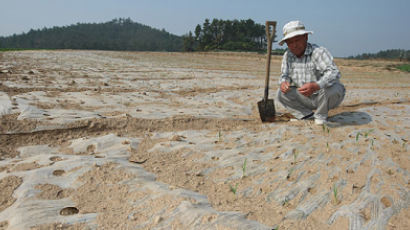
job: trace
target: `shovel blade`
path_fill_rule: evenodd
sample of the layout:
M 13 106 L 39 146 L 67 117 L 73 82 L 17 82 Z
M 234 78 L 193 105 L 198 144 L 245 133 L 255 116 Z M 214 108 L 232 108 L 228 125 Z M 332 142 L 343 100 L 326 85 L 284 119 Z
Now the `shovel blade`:
M 275 115 L 274 99 L 269 99 L 268 100 L 264 100 L 257 102 L 258 106 L 260 117 L 263 123 L 264 122 L 270 120 L 269 118 L 273 118 Z

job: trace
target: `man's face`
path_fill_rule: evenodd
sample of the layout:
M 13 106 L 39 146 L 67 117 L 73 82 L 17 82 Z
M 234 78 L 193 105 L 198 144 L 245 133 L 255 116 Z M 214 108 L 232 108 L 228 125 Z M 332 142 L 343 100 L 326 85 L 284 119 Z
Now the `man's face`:
M 286 40 L 285 42 L 286 42 L 289 49 L 292 53 L 298 57 L 300 57 L 304 54 L 307 44 L 308 36 L 309 35 L 306 34 L 302 35 L 296 36 Z

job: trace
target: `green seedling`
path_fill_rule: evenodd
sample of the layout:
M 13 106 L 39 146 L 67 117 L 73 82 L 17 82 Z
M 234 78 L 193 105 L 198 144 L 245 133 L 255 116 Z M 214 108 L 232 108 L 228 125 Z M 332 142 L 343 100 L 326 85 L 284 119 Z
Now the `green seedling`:
M 289 200 L 287 196 L 286 196 L 282 202 L 282 206 L 287 206 L 289 204 Z
M 298 152 L 296 149 L 293 149 L 292 153 L 293 155 L 293 159 L 294 157 L 293 163 L 296 164 L 297 158 L 299 153 Z
M 242 178 L 245 177 L 246 168 L 247 164 L 247 158 L 245 158 L 245 159 L 242 166 Z
M 236 195 L 237 190 L 238 186 L 238 184 L 237 182 L 234 188 L 231 184 L 230 187 L 230 191 L 234 194 Z
M 337 184 L 334 185 L 332 191 L 333 189 L 333 193 L 335 204 L 338 204 L 340 202 L 338 198 L 338 189 L 336 185 Z
M 327 133 L 328 135 L 330 133 L 330 131 L 329 127 L 325 124 L 323 124 L 322 127 L 324 133 L 328 132 Z
M 374 129 L 370 129 L 370 130 L 362 132 L 358 132 L 356 135 L 356 142 L 358 142 L 360 136 L 365 136 L 363 137 L 368 138 L 369 134 L 374 131 Z
M 374 131 L 375 130 L 371 129 L 369 130 L 364 133 L 364 137 L 367 138 L 370 133 Z
M 327 153 L 329 153 L 330 149 L 329 146 L 329 142 L 330 128 L 325 124 L 323 124 L 322 127 L 323 131 L 326 135 L 327 132 L 326 148 Z
M 370 147 L 373 151 L 374 147 L 374 144 L 375 138 L 369 138 L 369 134 L 373 132 L 375 130 L 373 129 L 369 129 L 369 130 L 361 132 L 357 132 L 356 137 L 356 144 L 359 140 L 359 137 L 362 136 L 367 139 L 366 140 L 366 141 L 370 140 Z
M 372 138 L 371 140 L 370 138 L 371 145 L 371 149 L 374 149 L 374 138 Z
M 356 135 L 356 142 L 358 142 L 360 134 L 361 135 L 362 135 L 359 131 Z
M 290 179 L 291 176 L 295 168 L 296 167 L 293 167 L 289 169 L 288 172 L 287 177 L 285 178 Z
M 222 134 L 221 130 L 218 130 L 218 141 L 221 142 L 222 140 Z

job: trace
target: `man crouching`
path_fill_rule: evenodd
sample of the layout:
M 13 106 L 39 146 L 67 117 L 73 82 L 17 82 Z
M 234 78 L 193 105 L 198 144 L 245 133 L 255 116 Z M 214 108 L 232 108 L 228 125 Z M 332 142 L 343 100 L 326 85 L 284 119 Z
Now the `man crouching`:
M 341 75 L 337 67 L 333 61 L 333 58 L 329 51 L 323 47 L 308 43 L 308 34 L 312 34 L 312 31 L 306 31 L 304 25 L 299 21 L 292 21 L 283 26 L 283 38 L 279 43 L 280 45 L 287 44 L 288 48 L 283 57 L 281 68 L 281 75 L 279 80 L 280 86 L 276 99 L 298 119 L 315 119 L 315 124 L 321 125 L 327 123 L 328 111 L 336 107 L 343 101 L 345 94 L 345 86 L 339 82 Z

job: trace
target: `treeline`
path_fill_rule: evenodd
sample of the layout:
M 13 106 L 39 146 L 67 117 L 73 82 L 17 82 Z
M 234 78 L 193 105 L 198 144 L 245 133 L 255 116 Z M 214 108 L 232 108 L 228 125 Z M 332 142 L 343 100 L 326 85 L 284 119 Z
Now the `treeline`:
M 198 24 L 192 34 L 191 30 L 187 35 L 183 36 L 184 42 L 184 51 L 202 51 L 217 50 L 240 51 L 262 51 L 266 50 L 266 44 L 265 25 L 257 24 L 252 19 L 244 20 L 225 20 L 213 19 L 211 23 L 209 19 L 205 19 L 205 21 L 202 25 Z
M 179 36 L 173 35 L 163 30 L 158 30 L 142 24 L 134 22 L 130 18 L 124 19 L 120 18 L 104 23 L 79 23 L 75 25 L 60 27 L 47 28 L 36 30 L 31 30 L 27 33 L 5 37 L 0 37 L 0 48 L 15 49 L 84 49 L 107 50 L 151 51 L 181 51 L 183 47 L 183 39 Z
M 120 18 L 103 23 L 78 23 L 74 25 L 33 30 L 33 29 L 26 33 L 4 37 L 0 37 L 0 50 L 33 49 L 82 49 L 105 50 L 153 51 L 213 51 L 217 50 L 238 51 L 266 51 L 266 44 L 265 25 L 255 23 L 252 19 L 242 20 L 232 20 L 206 19 L 202 25 L 198 24 L 192 34 L 191 30 L 187 35 L 181 37 L 171 34 L 164 30 L 158 30 L 142 24 L 134 22 L 129 18 L 126 19 Z M 285 50 L 274 50 L 273 54 L 283 54 Z
M 389 49 L 391 50 L 380 51 L 377 53 L 372 53 L 374 54 L 368 53 L 366 53 L 355 56 L 350 56 L 347 58 L 352 59 L 358 59 L 362 60 L 367 59 L 393 59 L 403 61 L 410 61 L 410 50 L 396 49 Z

